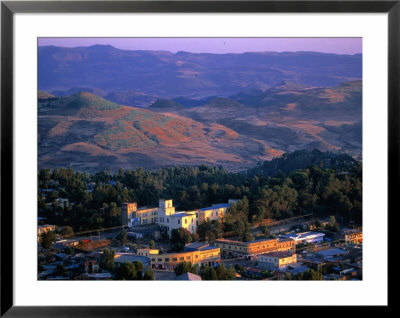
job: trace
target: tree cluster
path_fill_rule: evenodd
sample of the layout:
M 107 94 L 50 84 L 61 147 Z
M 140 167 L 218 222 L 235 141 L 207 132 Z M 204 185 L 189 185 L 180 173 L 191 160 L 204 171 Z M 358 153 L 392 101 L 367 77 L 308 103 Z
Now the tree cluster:
M 243 172 L 235 173 L 229 172 L 221 167 L 197 166 L 178 166 L 150 171 L 139 168 L 134 170 L 120 170 L 115 173 L 103 171 L 92 174 L 65 168 L 51 170 L 47 169 L 38 171 L 38 204 L 39 216 L 46 217 L 48 223 L 63 226 L 70 226 L 76 232 L 85 230 L 106 228 L 121 225 L 121 203 L 134 200 L 140 206 L 157 206 L 160 198 L 172 198 L 177 209 L 188 210 L 206 207 L 216 203 L 226 202 L 230 199 L 240 199 L 239 203 L 230 207 L 226 216 L 223 231 L 236 231 L 243 240 L 250 240 L 249 225 L 266 219 L 282 219 L 312 213 L 314 217 L 321 218 L 333 215 L 339 223 L 346 223 L 352 221 L 362 224 L 362 168 L 361 163 L 350 158 L 318 152 L 311 152 L 311 158 L 323 158 L 323 163 L 293 170 L 295 166 L 287 164 L 310 156 L 310 152 L 297 152 L 280 157 L 264 164 L 270 166 L 272 161 L 277 167 L 284 163 L 288 168 L 271 176 L 262 166 Z M 217 237 L 221 234 L 221 226 L 207 224 L 199 228 L 201 238 L 208 240 Z M 58 206 L 56 198 L 67 198 L 70 202 L 69 206 Z M 311 162 L 303 159 L 302 163 Z
M 235 277 L 235 271 L 233 267 L 229 267 L 227 268 L 222 264 L 220 264 L 215 267 L 209 266 L 207 263 L 206 265 L 200 267 L 200 275 L 203 281 L 204 280 L 233 280 Z

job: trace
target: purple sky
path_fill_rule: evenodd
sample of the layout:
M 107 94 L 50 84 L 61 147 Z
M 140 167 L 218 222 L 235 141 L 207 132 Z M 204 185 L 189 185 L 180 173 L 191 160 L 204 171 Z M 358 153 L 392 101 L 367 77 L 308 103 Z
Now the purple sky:
M 184 51 L 196 53 L 237 53 L 250 52 L 273 51 L 279 52 L 286 51 L 310 51 L 343 54 L 351 54 L 362 53 L 362 38 L 38 38 L 38 42 L 39 46 L 51 45 L 67 47 L 86 46 L 90 46 L 96 44 L 109 44 L 117 48 L 131 50 L 161 50 L 170 51 L 174 53 L 178 51 Z

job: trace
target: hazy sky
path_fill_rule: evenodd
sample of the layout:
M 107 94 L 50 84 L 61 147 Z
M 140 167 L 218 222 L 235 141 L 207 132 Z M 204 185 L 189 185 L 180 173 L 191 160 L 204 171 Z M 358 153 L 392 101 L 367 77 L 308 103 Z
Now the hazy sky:
M 184 51 L 196 53 L 237 53 L 250 52 L 273 51 L 279 52 L 286 51 L 310 51 L 343 54 L 351 54 L 362 53 L 362 38 L 38 38 L 38 42 L 39 46 L 51 45 L 67 47 L 85 46 L 89 46 L 97 44 L 108 44 L 120 49 L 135 50 L 163 50 L 173 52 Z

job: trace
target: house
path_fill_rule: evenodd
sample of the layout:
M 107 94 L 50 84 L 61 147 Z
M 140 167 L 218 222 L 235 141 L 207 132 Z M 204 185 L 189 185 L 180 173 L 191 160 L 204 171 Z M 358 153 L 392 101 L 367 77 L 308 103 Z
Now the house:
M 130 220 L 130 224 L 127 225 L 130 226 L 140 225 L 139 226 L 150 224 L 154 224 L 156 221 L 158 212 L 158 208 L 156 207 L 143 207 L 141 208 L 136 210 L 132 215 L 132 219 Z
M 344 237 L 346 245 L 357 244 L 362 244 L 363 240 L 363 232 L 355 229 L 351 229 L 353 230 L 344 231 Z
M 50 231 L 55 232 L 56 228 L 56 226 L 55 225 L 51 225 L 45 224 L 47 225 L 39 225 L 37 229 L 38 241 L 40 241 L 40 238 L 43 233 Z
M 216 204 L 209 207 L 199 209 L 196 211 L 197 221 L 197 225 L 201 224 L 207 221 L 219 220 L 223 222 L 225 215 L 226 211 L 229 207 L 232 204 L 228 203 L 223 203 L 225 204 Z
M 257 255 L 258 265 L 259 267 L 265 269 L 272 271 L 286 271 L 289 265 L 297 264 L 297 255 L 289 251 L 281 251 L 277 252 L 271 252 Z

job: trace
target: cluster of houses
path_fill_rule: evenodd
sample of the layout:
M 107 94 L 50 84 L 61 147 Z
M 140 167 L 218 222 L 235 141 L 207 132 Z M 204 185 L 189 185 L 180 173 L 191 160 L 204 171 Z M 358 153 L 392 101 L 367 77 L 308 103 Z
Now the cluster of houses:
M 158 249 L 138 247 L 135 252 L 116 252 L 114 259 L 116 265 L 129 261 L 137 260 L 143 263 L 145 269 L 170 272 L 180 263 L 184 261 L 194 264 L 214 266 L 226 262 L 232 264 L 231 260 L 238 260 L 247 261 L 246 273 L 253 278 L 261 277 L 265 271 L 272 273 L 274 278 L 286 273 L 296 275 L 312 269 L 322 273 L 322 268 L 329 268 L 328 274 L 324 275 L 324 279 L 354 279 L 362 276 L 362 231 L 355 229 L 342 229 L 341 234 L 341 240 L 344 244 L 334 247 L 324 233 L 313 231 L 299 233 L 295 232 L 246 242 L 230 239 L 221 238 L 211 242 L 196 242 L 185 245 L 183 252 L 164 252 Z M 223 222 L 227 210 L 236 200 L 230 200 L 226 203 L 189 211 L 176 211 L 171 200 L 159 200 L 159 207 L 146 207 L 138 208 L 136 202 L 127 202 L 122 204 L 121 215 L 122 225 L 132 228 L 149 228 L 142 225 L 151 225 L 166 231 L 170 237 L 173 229 L 183 228 L 194 234 L 199 225 L 209 220 L 219 220 Z M 45 267 L 39 275 L 39 279 L 57 279 L 57 265 L 62 262 L 69 273 L 68 279 L 112 279 L 111 274 L 103 271 L 98 267 L 102 250 L 95 250 L 89 253 L 80 253 L 73 255 L 67 255 L 63 253 L 53 253 L 50 263 L 47 259 Z M 38 230 L 38 238 L 44 231 L 55 231 L 55 225 L 39 225 Z M 198 280 L 197 276 L 192 274 L 179 279 Z M 70 241 L 68 246 L 77 248 Z M 58 250 L 63 250 L 66 246 L 62 245 Z M 63 241 L 56 244 L 65 244 Z

